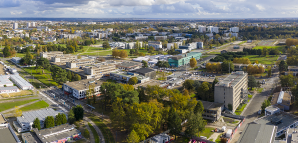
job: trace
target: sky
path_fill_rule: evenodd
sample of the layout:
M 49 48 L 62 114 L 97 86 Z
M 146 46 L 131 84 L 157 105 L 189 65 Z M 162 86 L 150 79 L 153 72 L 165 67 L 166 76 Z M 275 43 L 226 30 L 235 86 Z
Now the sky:
M 294 18 L 298 17 L 298 0 L 0 0 L 0 18 L 9 18 L 34 17 L 38 18 L 42 17 L 47 18 L 199 18 L 274 18 Z

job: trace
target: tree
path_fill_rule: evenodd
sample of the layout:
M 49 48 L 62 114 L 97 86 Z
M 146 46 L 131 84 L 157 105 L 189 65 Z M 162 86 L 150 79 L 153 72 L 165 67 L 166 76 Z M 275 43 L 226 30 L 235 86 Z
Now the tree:
M 44 73 L 44 69 L 48 69 L 50 67 L 50 63 L 48 59 L 44 58 L 40 58 L 37 60 L 36 67 L 37 68 L 42 68 L 42 75 Z M 66 76 L 65 77 L 66 79 Z
M 78 105 L 72 108 L 72 109 L 74 113 L 74 118 L 75 116 L 76 121 L 82 120 L 84 115 L 84 110 L 82 106 L 83 105 Z
M 251 90 L 253 87 L 257 87 L 257 83 L 255 77 L 253 76 L 249 76 L 248 79 L 248 88 L 249 86 Z
M 61 120 L 62 124 L 66 124 L 67 123 L 67 119 L 65 114 L 62 113 L 61 116 L 62 119 Z
M 233 107 L 232 104 L 229 103 L 228 105 L 228 109 L 231 111 L 233 111 Z
M 196 68 L 197 62 L 195 58 L 191 58 L 190 61 L 190 67 L 194 68 L 195 66 Z
M 5 46 L 5 48 L 3 50 L 3 55 L 6 57 L 10 57 L 11 55 L 10 50 L 10 46 Z
M 53 116 L 47 116 L 45 119 L 44 124 L 45 128 L 50 128 L 55 126 L 55 120 Z
M 148 66 L 147 62 L 143 60 L 142 59 L 143 68 L 147 68 Z
M 204 130 L 205 128 L 206 123 L 203 119 L 201 114 L 197 114 L 191 113 L 191 114 L 186 124 L 186 127 L 185 134 L 190 137 L 197 136 L 197 132 L 198 134 L 199 132 Z
M 230 61 L 224 60 L 222 64 L 221 63 L 222 71 L 226 73 L 230 73 L 230 72 L 234 71 L 234 66 L 232 62 Z
M 112 52 L 112 56 L 115 58 L 120 57 L 120 51 L 118 49 L 114 49 Z
M 72 75 L 71 71 L 68 71 L 67 73 L 67 77 L 69 81 L 72 81 Z
M 128 136 L 127 141 L 129 143 L 138 143 L 140 140 L 139 136 L 137 134 L 133 129 Z
M 112 111 L 110 115 L 111 121 L 112 121 L 112 125 L 116 128 L 120 128 L 120 130 L 124 127 L 125 123 L 125 119 L 126 115 L 124 110 L 123 107 L 124 103 L 123 103 L 121 98 L 117 98 L 115 102 L 112 105 Z
M 75 76 L 75 81 L 77 81 L 81 80 L 81 76 L 77 74 Z
M 72 109 L 71 109 L 68 114 L 68 120 L 69 124 L 72 124 L 76 121 L 74 113 Z
M 85 129 L 84 132 L 84 137 L 85 137 L 89 139 L 90 137 L 90 133 L 88 129 Z
M 138 83 L 138 79 L 135 77 L 133 77 L 128 80 L 128 84 L 133 85 L 137 84 Z
M 192 85 L 194 85 L 194 80 L 187 79 L 186 81 L 185 79 L 185 82 L 183 84 L 184 89 L 186 89 L 191 92 L 196 88 Z
M 125 50 L 121 50 L 119 54 L 119 57 L 122 58 L 126 58 L 128 55 L 126 51 Z
M 204 110 L 204 108 L 203 103 L 199 100 L 196 105 L 194 109 L 194 114 L 199 114 L 197 113 L 202 114 Z
M 18 106 L 15 106 L 14 112 L 14 116 L 17 117 L 21 116 L 22 115 L 22 111 L 20 110 Z
M 280 78 L 280 82 L 282 87 L 293 87 L 295 84 L 296 77 L 295 79 L 294 76 L 291 74 L 287 74 L 289 75 L 282 75 L 278 78 Z
M 170 133 L 174 135 L 175 135 L 175 140 L 176 138 L 176 136 L 179 135 L 182 130 L 182 126 L 181 125 L 182 121 L 179 117 L 177 113 L 177 112 L 174 111 L 172 114 L 173 115 L 169 115 L 168 122 L 168 129 L 170 129 Z
M 33 128 L 37 128 L 39 131 L 41 129 L 40 125 L 40 121 L 37 117 L 33 122 L 32 126 Z
M 62 115 L 59 113 L 58 113 L 55 118 L 55 125 L 57 126 L 62 124 Z
M 267 71 L 268 77 L 271 77 L 272 73 L 272 69 L 271 66 L 268 66 Z
M 287 71 L 288 70 L 288 66 L 287 63 L 283 60 L 282 60 L 279 65 L 279 71 L 282 72 Z
M 103 41 L 103 49 L 110 49 L 111 48 L 108 42 L 109 41 L 105 41 L 104 43 Z
M 266 99 L 266 101 L 265 99 L 261 106 L 262 112 L 264 112 L 266 107 L 270 106 L 271 105 L 271 101 L 270 101 Z
M 197 93 L 197 97 L 202 100 L 209 101 L 210 97 L 209 99 L 210 92 L 209 94 L 209 83 L 207 82 L 203 82 L 199 88 L 198 87 Z

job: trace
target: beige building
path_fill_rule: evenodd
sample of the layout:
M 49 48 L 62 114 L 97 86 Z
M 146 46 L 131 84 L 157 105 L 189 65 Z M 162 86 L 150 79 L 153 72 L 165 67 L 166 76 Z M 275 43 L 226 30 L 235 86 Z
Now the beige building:
M 92 87 L 94 87 L 94 95 L 99 96 L 100 94 L 100 87 L 103 82 L 103 81 L 92 79 L 85 79 L 83 80 L 77 81 L 64 83 L 63 85 L 63 89 L 65 94 L 70 95 L 78 99 L 84 99 L 84 98 L 89 95 L 86 95 L 88 90 L 89 90 L 89 86 Z
M 92 64 L 96 63 L 95 62 L 95 60 L 93 59 L 89 59 L 90 58 L 86 59 L 78 59 L 67 62 L 66 63 L 66 67 L 69 68 L 78 68 L 82 67 Z
M 87 79 L 92 78 L 100 78 L 105 75 L 109 75 L 109 73 L 116 70 L 116 65 L 114 64 L 99 64 L 91 66 L 86 66 L 84 69 L 84 73 L 86 74 L 87 78 Z
M 248 82 L 248 74 L 243 72 L 244 71 L 236 71 L 238 72 L 233 72 L 227 77 L 223 80 L 219 82 L 215 85 L 214 98 L 214 102 L 220 103 L 224 103 L 224 105 L 227 109 L 228 107 L 228 105 L 231 104 L 233 108 L 232 111 L 234 112 L 247 96 Z
M 52 51 L 50 52 L 42 52 L 40 53 L 40 57 L 47 58 L 49 60 L 51 60 L 51 57 L 58 56 L 62 56 L 63 54 L 63 52 L 59 51 Z
M 64 63 L 68 62 L 72 60 L 76 60 L 77 58 L 77 56 L 69 54 L 64 54 L 66 55 L 56 55 L 52 57 L 51 58 L 51 62 L 58 63 Z

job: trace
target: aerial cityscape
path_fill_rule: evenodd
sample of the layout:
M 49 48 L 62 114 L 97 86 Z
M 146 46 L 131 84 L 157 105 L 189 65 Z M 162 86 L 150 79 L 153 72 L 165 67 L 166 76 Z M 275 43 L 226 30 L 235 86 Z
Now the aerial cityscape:
M 298 142 L 298 34 L 298 18 L 295 18 L 297 11 L 295 7 L 298 3 L 293 1 L 279 2 L 234 0 L 227 2 L 217 1 L 135 1 L 61 0 L 46 0 L 8 1 L 0 0 L 0 143 L 294 143 Z

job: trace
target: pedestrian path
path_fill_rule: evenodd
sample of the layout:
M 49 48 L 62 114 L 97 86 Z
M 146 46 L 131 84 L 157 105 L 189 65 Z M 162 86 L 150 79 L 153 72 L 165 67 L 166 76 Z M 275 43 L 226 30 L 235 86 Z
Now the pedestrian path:
M 86 120 L 85 124 L 90 134 L 90 141 L 91 143 L 95 143 L 95 141 L 93 133 L 90 128 L 87 121 Z

